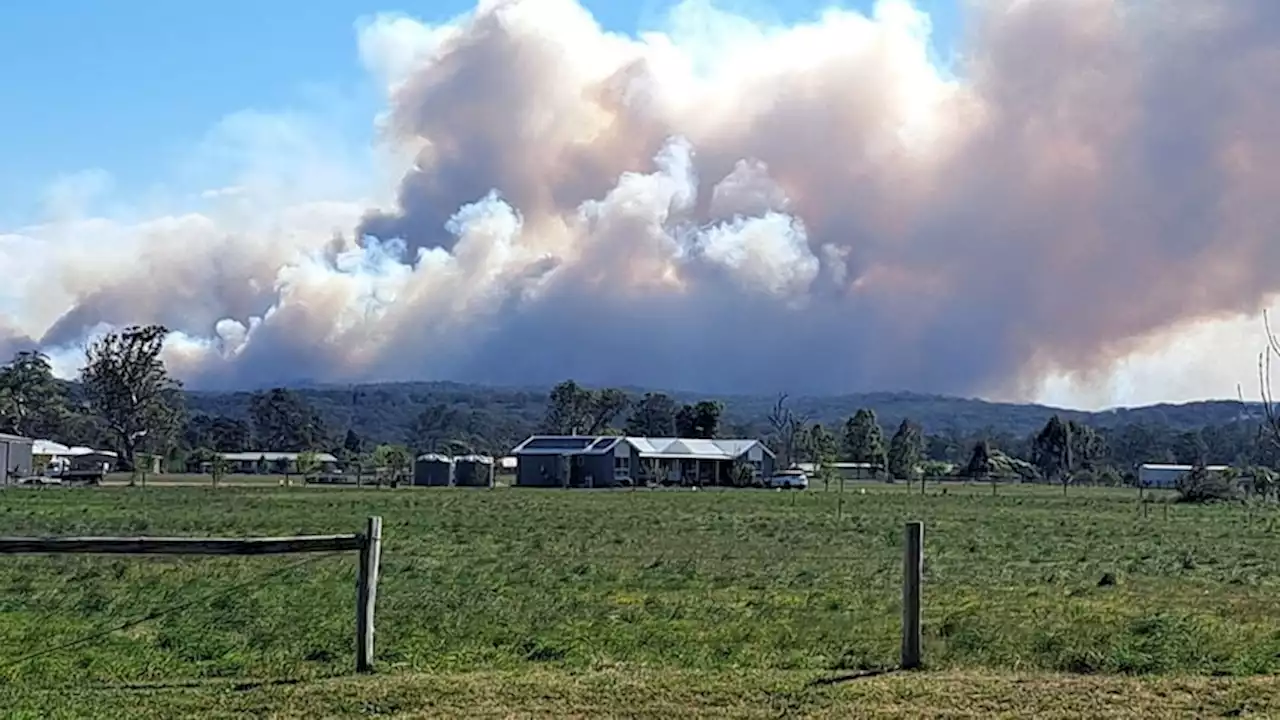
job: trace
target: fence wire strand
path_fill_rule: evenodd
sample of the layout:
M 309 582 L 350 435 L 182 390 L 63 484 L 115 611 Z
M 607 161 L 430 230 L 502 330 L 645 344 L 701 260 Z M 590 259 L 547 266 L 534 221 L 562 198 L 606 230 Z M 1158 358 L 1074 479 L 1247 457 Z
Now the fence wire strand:
M 208 603 L 214 600 L 249 588 L 324 559 L 342 555 L 342 551 L 311 555 L 298 561 L 196 598 L 152 611 L 143 616 L 97 630 L 81 637 L 16 658 L 0 662 L 0 671 L 49 655 L 77 647 L 173 613 Z

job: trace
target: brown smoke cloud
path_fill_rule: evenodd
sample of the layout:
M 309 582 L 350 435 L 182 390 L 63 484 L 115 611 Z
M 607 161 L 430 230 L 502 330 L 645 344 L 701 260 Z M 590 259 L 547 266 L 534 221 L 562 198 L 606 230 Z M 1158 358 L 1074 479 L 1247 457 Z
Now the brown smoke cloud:
M 1100 374 L 1155 335 L 1199 320 L 1257 312 L 1280 288 L 1280 206 L 1271 195 L 1280 185 L 1280 5 L 1271 0 L 986 0 L 974 4 L 955 77 L 942 75 L 928 60 L 928 21 L 904 1 L 887 0 L 869 17 L 835 10 L 804 26 L 764 27 L 690 3 L 675 12 L 672 33 L 639 41 L 605 33 L 572 0 L 489 1 L 451 25 L 429 28 L 399 18 L 368 26 L 361 43 L 382 53 L 391 93 L 384 128 L 392 146 L 415 157 L 391 204 L 362 212 L 335 209 L 330 227 L 267 229 L 228 237 L 214 227 L 188 228 L 144 245 L 146 262 L 110 278 L 64 275 L 73 306 L 43 334 L 46 346 L 75 342 L 101 323 L 164 321 L 182 333 L 173 344 L 174 367 L 198 385 L 425 377 L 521 384 L 563 379 L 724 391 L 824 392 L 892 388 L 964 393 L 1026 394 L 1047 374 Z

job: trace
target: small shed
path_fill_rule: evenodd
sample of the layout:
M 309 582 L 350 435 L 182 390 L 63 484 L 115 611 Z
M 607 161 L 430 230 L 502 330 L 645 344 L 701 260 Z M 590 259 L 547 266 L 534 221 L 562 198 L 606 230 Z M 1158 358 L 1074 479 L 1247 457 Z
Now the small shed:
M 460 487 L 494 487 L 494 461 L 492 457 L 477 455 L 468 455 L 454 459 L 454 474 L 455 484 Z
M 0 485 L 9 484 L 32 474 L 33 456 L 33 439 L 0 433 Z
M 433 453 L 429 453 L 418 456 L 414 463 L 413 486 L 447 486 L 451 484 L 454 474 L 454 461 L 451 457 Z
M 1140 466 L 1138 470 L 1138 482 L 1140 487 L 1172 489 L 1177 487 L 1179 481 L 1193 470 L 1193 466 L 1188 465 L 1148 463 Z M 1208 472 L 1215 473 L 1222 472 L 1228 469 L 1228 466 L 1220 465 L 1210 465 L 1205 468 Z

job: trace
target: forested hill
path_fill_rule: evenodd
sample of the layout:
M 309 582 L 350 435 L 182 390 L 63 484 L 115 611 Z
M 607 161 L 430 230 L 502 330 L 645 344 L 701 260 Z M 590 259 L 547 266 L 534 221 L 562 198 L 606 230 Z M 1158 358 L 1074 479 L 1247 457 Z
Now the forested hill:
M 1134 424 L 1163 426 L 1176 431 L 1230 423 L 1249 413 L 1261 415 L 1259 406 L 1243 407 L 1238 401 L 1217 401 L 1112 410 L 1094 413 L 1062 410 L 1040 405 L 986 402 L 982 400 L 899 392 L 882 392 L 841 396 L 789 398 L 790 409 L 814 422 L 832 424 L 841 423 L 861 408 L 873 408 L 883 426 L 890 429 L 906 417 L 920 424 L 927 433 L 953 433 L 967 435 L 985 430 L 1022 437 L 1039 430 L 1053 414 L 1100 428 Z M 443 407 L 474 434 L 502 443 L 519 440 L 534 430 L 545 414 L 549 387 L 499 388 L 440 382 L 404 382 L 352 386 L 295 388 L 296 392 L 308 401 L 328 428 L 352 428 L 363 437 L 398 443 L 426 410 Z M 709 396 L 696 393 L 664 391 L 678 402 L 690 403 L 709 399 L 724 402 L 723 432 L 763 437 L 770 433 L 768 415 L 778 396 Z M 187 407 L 192 413 L 248 419 L 251 392 L 187 392 Z M 637 398 L 647 390 L 639 388 L 622 389 Z

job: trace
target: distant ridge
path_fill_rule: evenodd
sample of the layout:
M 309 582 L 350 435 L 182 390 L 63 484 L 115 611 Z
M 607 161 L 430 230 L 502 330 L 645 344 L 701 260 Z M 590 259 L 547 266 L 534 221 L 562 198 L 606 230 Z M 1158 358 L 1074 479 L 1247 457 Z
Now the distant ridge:
M 890 427 L 907 417 L 919 423 L 929 432 L 972 432 L 989 429 L 995 432 L 1024 435 L 1039 429 L 1053 414 L 1103 428 L 1134 423 L 1162 425 L 1177 429 L 1190 429 L 1262 417 L 1262 404 L 1218 400 L 1089 411 L 1071 410 L 1030 403 L 1012 403 L 900 391 L 884 391 L 830 396 L 796 396 L 789 399 L 790 408 L 816 422 L 837 424 L 864 406 L 874 410 L 883 426 Z M 408 427 L 422 410 L 435 404 L 486 412 L 518 422 L 535 423 L 542 415 L 549 386 L 495 387 L 453 382 L 435 381 L 352 384 L 308 384 L 292 386 L 315 406 L 332 426 L 359 425 L 375 437 L 384 434 L 382 427 Z M 665 392 L 681 403 L 711 398 L 726 403 L 725 422 L 758 429 L 776 402 L 777 395 L 719 395 L 685 391 L 625 387 L 635 397 L 647 392 Z M 252 391 L 191 391 L 186 394 L 191 412 L 246 417 Z M 352 412 L 353 390 L 360 408 Z

